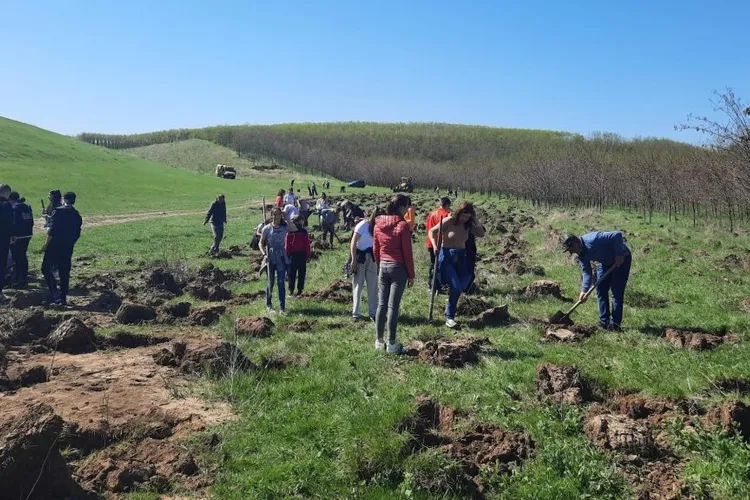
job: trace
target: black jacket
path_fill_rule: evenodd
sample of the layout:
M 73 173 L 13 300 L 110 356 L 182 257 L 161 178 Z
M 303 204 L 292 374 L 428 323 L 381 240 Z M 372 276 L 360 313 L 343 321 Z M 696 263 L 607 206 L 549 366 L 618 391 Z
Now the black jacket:
M 12 208 L 10 204 L 7 200 L 0 200 L 0 239 L 8 239 L 14 235 L 13 228 L 13 212 Z
M 34 224 L 32 208 L 26 203 L 18 203 L 12 207 L 13 211 L 13 235 L 17 237 L 22 237 L 31 236 L 33 233 L 33 226 Z
M 214 201 L 211 205 L 206 215 L 205 222 L 211 221 L 214 224 L 225 224 L 227 219 L 226 214 L 226 203 L 219 203 L 218 201 Z
M 77 210 L 73 207 L 64 205 L 53 212 L 50 218 L 48 235 L 52 237 L 50 246 L 56 248 L 72 248 L 80 237 L 82 223 L 82 219 Z

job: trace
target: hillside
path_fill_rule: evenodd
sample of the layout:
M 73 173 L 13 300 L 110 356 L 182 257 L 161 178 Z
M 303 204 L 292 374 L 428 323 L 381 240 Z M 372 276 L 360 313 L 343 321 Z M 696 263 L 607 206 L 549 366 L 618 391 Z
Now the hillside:
M 113 214 L 134 213 L 161 210 L 179 210 L 202 209 L 220 192 L 227 194 L 229 205 L 236 205 L 257 194 L 272 192 L 287 184 L 292 172 L 281 171 L 277 173 L 278 180 L 268 174 L 258 173 L 251 177 L 230 181 L 180 168 L 172 168 L 166 164 L 137 158 L 132 155 L 95 146 L 61 135 L 25 124 L 0 117 L 0 182 L 9 184 L 29 200 L 38 214 L 39 199 L 46 199 L 49 189 L 74 190 L 79 196 L 79 208 L 86 214 Z M 203 151 L 201 158 L 215 165 L 218 161 L 211 158 L 211 153 Z

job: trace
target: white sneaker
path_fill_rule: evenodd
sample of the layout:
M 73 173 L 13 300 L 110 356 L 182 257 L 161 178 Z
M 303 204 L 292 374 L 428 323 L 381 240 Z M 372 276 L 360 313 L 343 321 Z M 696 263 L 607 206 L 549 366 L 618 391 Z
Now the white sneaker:
M 402 352 L 403 348 L 401 344 L 389 344 L 387 348 L 387 352 L 390 354 L 402 354 Z
M 448 318 L 446 321 L 445 325 L 449 328 L 453 329 L 457 328 L 458 324 L 454 319 Z
M 283 317 L 286 317 L 287 315 L 286 311 L 282 309 L 282 310 L 279 311 L 279 315 Z
M 267 307 L 267 314 L 270 315 L 274 315 L 275 313 L 274 309 L 271 307 Z
M 375 342 L 375 349 L 378 350 L 383 350 L 385 349 L 385 345 L 384 342 L 377 340 Z

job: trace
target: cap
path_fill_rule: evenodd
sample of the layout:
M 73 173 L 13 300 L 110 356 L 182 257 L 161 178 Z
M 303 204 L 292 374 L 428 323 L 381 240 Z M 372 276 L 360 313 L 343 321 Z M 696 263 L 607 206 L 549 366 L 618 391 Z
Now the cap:
M 566 234 L 563 239 L 563 243 L 562 244 L 563 248 L 563 252 L 566 252 L 572 249 L 576 243 L 580 241 L 576 235 L 570 234 Z
M 447 197 L 443 197 L 440 199 L 440 203 L 442 207 L 446 207 L 451 205 L 451 200 Z

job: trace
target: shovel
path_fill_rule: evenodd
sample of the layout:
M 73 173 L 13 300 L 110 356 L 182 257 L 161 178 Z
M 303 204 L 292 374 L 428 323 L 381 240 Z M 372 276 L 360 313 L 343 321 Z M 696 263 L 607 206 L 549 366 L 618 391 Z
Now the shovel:
M 549 318 L 549 323 L 556 324 L 573 325 L 573 321 L 569 317 L 571 313 L 575 311 L 583 302 L 583 300 L 587 299 L 596 287 L 598 283 L 604 279 L 610 274 L 612 273 L 617 266 L 613 265 L 598 279 L 596 280 L 585 294 L 583 299 L 578 300 L 572 307 L 572 308 L 565 313 L 559 310 Z

